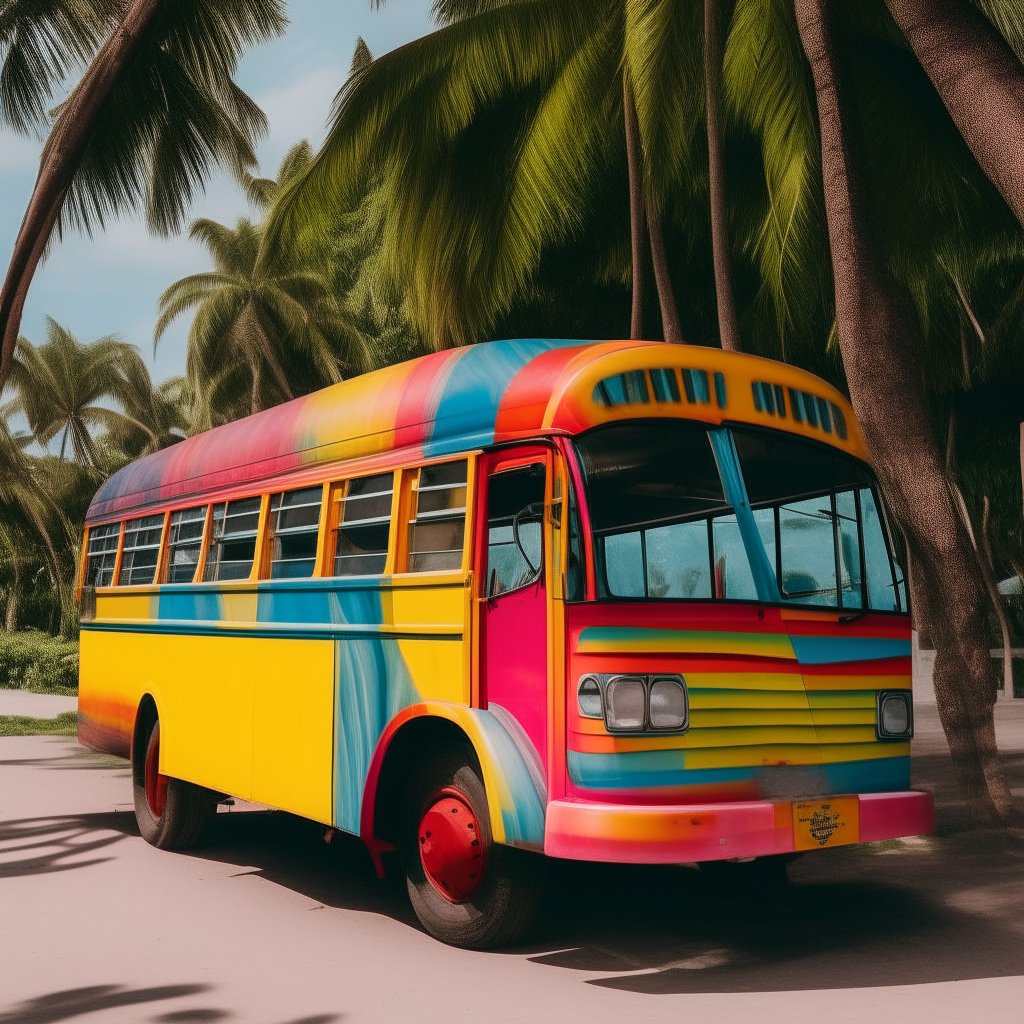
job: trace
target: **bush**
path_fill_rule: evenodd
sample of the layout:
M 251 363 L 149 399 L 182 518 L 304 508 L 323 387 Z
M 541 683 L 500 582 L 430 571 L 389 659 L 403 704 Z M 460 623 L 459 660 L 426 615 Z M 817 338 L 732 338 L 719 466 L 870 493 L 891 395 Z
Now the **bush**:
M 0 632 L 0 687 L 28 690 L 32 692 L 65 695 L 78 695 L 79 646 L 77 641 L 64 640 L 33 629 L 14 633 Z

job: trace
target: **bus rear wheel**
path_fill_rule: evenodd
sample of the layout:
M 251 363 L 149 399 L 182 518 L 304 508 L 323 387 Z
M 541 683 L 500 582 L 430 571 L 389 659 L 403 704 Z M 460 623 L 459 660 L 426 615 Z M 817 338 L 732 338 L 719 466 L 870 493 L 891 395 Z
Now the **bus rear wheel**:
M 133 790 L 135 813 L 140 832 L 144 839 L 152 845 L 164 849 L 182 849 L 194 844 L 199 838 L 204 826 L 216 809 L 216 794 L 202 787 L 164 775 L 159 773 L 160 726 L 159 719 L 155 717 L 143 728 L 134 752 L 133 765 Z
M 414 771 L 407 787 L 400 848 L 411 904 L 426 932 L 446 944 L 471 949 L 485 949 L 513 942 L 525 933 L 539 904 L 543 889 L 543 860 L 541 856 L 492 842 L 485 790 L 469 749 L 445 747 L 433 749 Z

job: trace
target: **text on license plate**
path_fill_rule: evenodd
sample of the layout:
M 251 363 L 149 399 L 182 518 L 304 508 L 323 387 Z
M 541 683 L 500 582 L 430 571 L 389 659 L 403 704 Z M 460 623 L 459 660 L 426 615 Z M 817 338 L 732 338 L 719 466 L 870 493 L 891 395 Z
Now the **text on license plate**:
M 822 801 L 793 802 L 794 846 L 797 851 L 809 850 L 855 843 L 859 842 L 859 801 L 857 797 L 840 797 Z

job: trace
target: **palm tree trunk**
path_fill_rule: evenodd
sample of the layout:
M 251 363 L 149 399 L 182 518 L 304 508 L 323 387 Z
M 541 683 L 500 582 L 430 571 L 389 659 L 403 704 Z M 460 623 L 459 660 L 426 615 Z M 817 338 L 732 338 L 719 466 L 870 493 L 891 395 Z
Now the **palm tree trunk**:
M 850 76 L 842 61 L 850 46 L 843 34 L 846 10 L 844 0 L 795 0 L 798 28 L 815 83 L 820 127 L 825 204 L 834 272 L 838 337 L 852 402 L 886 497 L 906 534 L 911 557 L 915 619 L 936 650 L 934 678 L 938 710 L 947 737 L 960 789 L 974 818 L 986 820 L 1012 813 L 1012 803 L 998 759 L 993 722 L 994 691 L 978 562 L 952 500 L 929 417 L 919 354 L 920 333 L 912 300 L 888 275 L 870 212 L 862 141 L 857 132 L 856 102 Z
M 887 5 L 975 158 L 1017 218 L 1024 225 L 1024 66 L 997 30 L 966 0 L 886 0 Z
M 43 150 L 36 184 L 18 234 L 8 271 L 0 292 L 0 389 L 8 375 L 28 290 L 52 232 L 68 190 L 87 146 L 93 126 L 112 88 L 134 53 L 141 37 L 161 8 L 162 0 L 133 0 L 121 23 L 106 41 L 69 98 Z
M 13 575 L 13 581 L 8 591 L 5 613 L 5 628 L 7 632 L 15 632 L 18 627 L 18 619 L 21 591 L 21 582 L 20 561 L 15 546 L 11 545 L 11 552 Z
M 643 190 L 639 128 L 632 88 L 627 73 L 623 74 L 623 84 L 625 128 L 630 204 L 631 246 L 632 266 L 632 293 L 630 339 L 640 340 L 643 335 L 645 252 L 647 245 L 647 228 Z
M 683 334 L 664 244 L 662 216 L 660 211 L 648 207 L 646 211 L 651 248 L 652 261 L 662 320 L 663 339 L 668 343 L 686 344 Z
M 709 184 L 712 246 L 720 340 L 723 350 L 742 352 L 734 296 L 724 164 L 719 109 L 719 88 L 723 59 L 723 53 L 718 6 L 715 0 L 705 0 L 704 7 L 705 22 L 704 63 L 706 98 L 706 112 L 709 166 Z
M 990 594 L 995 609 L 1001 632 L 1003 649 L 1003 685 L 1004 697 L 1013 698 L 1012 651 L 1012 644 L 1008 617 L 1003 599 L 998 588 L 989 532 L 990 506 L 989 498 L 984 495 L 981 527 L 979 533 L 979 560 L 981 564 L 985 584 Z

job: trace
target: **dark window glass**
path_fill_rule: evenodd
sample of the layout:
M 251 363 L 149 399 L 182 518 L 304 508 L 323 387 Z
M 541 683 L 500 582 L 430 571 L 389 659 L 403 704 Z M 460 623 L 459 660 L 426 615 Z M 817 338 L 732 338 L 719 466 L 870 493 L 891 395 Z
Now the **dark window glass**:
M 716 401 L 719 408 L 724 409 L 727 407 L 727 392 L 724 374 L 717 372 L 714 375 L 714 385 Z
M 206 558 L 203 581 L 219 581 L 247 579 L 251 572 L 255 555 L 261 501 L 261 497 L 252 497 L 215 505 L 213 511 L 212 535 Z
M 420 472 L 416 497 L 416 516 L 408 525 L 408 572 L 447 571 L 461 568 L 464 540 L 467 490 L 467 460 L 462 460 L 423 468 Z
M 303 578 L 312 576 L 315 566 L 323 487 L 317 486 L 274 495 L 271 500 L 271 524 L 273 531 L 273 543 L 271 567 L 271 579 Z
M 645 403 L 649 401 L 649 397 L 645 375 L 642 370 L 630 371 L 607 378 L 596 385 L 593 396 L 596 403 L 611 407 L 626 404 Z
M 678 403 L 682 401 L 675 369 L 660 368 L 650 371 L 655 400 L 659 402 L 671 402 Z
M 122 586 L 152 584 L 155 578 L 161 545 L 164 515 L 160 514 L 130 521 L 126 524 L 123 549 L 118 584 Z
M 542 463 L 493 474 L 488 481 L 488 532 L 487 595 L 495 596 L 534 581 L 540 568 L 542 557 L 542 525 L 545 491 L 545 469 Z
M 195 508 L 175 511 L 171 517 L 169 541 L 169 553 L 167 579 L 167 583 L 189 583 L 193 581 L 200 556 L 207 511 L 206 505 Z
M 393 495 L 393 472 L 349 481 L 340 513 L 336 539 L 334 572 L 336 576 L 379 575 L 384 572 L 388 551 Z
M 707 371 L 683 369 L 682 374 L 685 392 L 688 402 L 694 403 L 706 404 L 710 402 L 710 392 Z
M 120 522 L 90 528 L 87 555 L 88 559 L 84 586 L 105 587 L 112 585 L 121 526 Z

